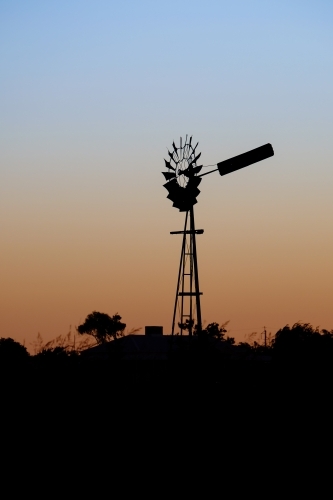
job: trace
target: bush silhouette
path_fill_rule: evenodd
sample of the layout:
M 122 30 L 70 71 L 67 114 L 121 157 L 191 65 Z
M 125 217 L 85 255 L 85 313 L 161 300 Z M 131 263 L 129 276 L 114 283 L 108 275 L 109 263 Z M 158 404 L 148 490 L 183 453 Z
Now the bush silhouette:
M 305 323 L 297 322 L 291 327 L 287 325 L 276 333 L 275 338 L 272 343 L 273 351 L 275 359 L 291 362 L 302 361 L 317 361 L 326 359 L 332 359 L 333 353 L 333 331 L 323 330 L 320 331 L 319 328 L 314 328 L 310 323 Z
M 7 363 L 12 363 L 21 362 L 27 360 L 29 356 L 26 347 L 10 338 L 0 338 L 0 364 Z

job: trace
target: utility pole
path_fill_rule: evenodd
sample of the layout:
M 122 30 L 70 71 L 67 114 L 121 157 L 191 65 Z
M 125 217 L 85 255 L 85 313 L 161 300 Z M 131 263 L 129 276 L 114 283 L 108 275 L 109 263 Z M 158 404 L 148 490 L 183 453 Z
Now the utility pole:
M 264 335 L 264 345 L 266 349 L 267 345 L 267 333 L 265 325 L 263 328 L 264 328 L 264 333 L 263 331 Z

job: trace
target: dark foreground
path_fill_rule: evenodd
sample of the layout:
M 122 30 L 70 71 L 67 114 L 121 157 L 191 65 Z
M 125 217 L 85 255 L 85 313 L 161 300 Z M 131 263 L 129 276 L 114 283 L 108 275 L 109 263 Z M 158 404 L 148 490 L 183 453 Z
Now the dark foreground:
M 65 459 L 70 458 L 70 466 L 80 464 L 87 473 L 93 464 L 102 467 L 103 463 L 135 467 L 143 464 L 158 465 L 164 461 L 172 471 L 182 469 L 185 459 L 193 471 L 203 466 L 234 462 L 235 471 L 243 461 L 243 471 L 251 466 L 260 479 L 264 467 L 270 467 L 273 462 L 276 481 L 283 477 L 288 460 L 293 471 L 301 456 L 318 461 L 331 455 L 333 364 L 333 331 L 312 329 L 311 325 L 295 324 L 292 328 L 286 327 L 278 332 L 271 347 L 235 345 L 229 340 L 206 336 L 195 339 L 165 339 L 125 338 L 79 353 L 58 347 L 43 350 L 35 356 L 29 356 L 24 348 L 10 339 L 2 339 L 0 354 L 0 383 L 2 444 L 7 443 L 16 460 L 19 454 L 28 453 L 28 463 L 36 457 L 43 461 L 51 457 L 61 465 Z M 216 477 L 227 478 L 220 469 Z M 154 355 L 164 359 L 146 359 Z
M 186 469 L 191 470 L 191 487 L 195 488 L 196 478 L 211 477 L 218 481 L 231 481 L 233 490 L 237 491 L 243 484 L 243 474 L 249 474 L 247 489 L 260 482 L 260 475 L 274 472 L 274 483 L 286 479 L 287 470 L 293 472 L 300 459 L 308 461 L 321 456 L 330 450 L 333 365 L 283 365 L 272 362 L 243 362 L 207 360 L 123 362 L 95 361 L 83 362 L 78 358 L 52 364 L 1 367 L 1 408 L 2 444 L 9 444 L 9 451 L 2 450 L 3 456 L 12 457 L 14 468 L 21 457 L 25 464 L 43 464 L 46 476 L 52 472 L 63 480 L 71 476 L 73 469 L 79 470 L 81 485 L 86 474 L 100 483 L 99 473 L 105 482 L 115 481 L 119 470 L 132 474 L 140 469 L 151 480 L 152 471 L 157 469 L 162 484 L 169 484 L 170 468 L 174 479 L 182 470 L 182 481 L 186 482 Z M 236 481 L 231 479 L 227 469 L 239 476 Z M 122 487 L 127 487 L 128 477 Z M 146 478 L 141 487 L 146 488 Z
M 98 417 L 111 426 L 123 418 L 128 418 L 133 422 L 144 419 L 154 422 L 167 419 L 171 422 L 186 423 L 187 411 L 191 414 L 191 421 L 209 420 L 217 429 L 232 421 L 234 430 L 237 426 L 251 427 L 257 417 L 259 426 L 265 426 L 270 419 L 285 418 L 296 412 L 304 418 L 311 413 L 330 412 L 333 381 L 333 364 L 278 364 L 273 362 L 247 362 L 200 360 L 180 362 L 152 361 L 129 362 L 89 361 L 83 362 L 78 359 L 46 365 L 2 366 L 0 370 L 2 414 L 10 414 L 12 409 L 22 417 L 34 415 L 38 419 L 72 419 L 73 426 L 84 419 L 88 428 L 99 426 Z M 87 417 L 94 412 L 95 418 Z

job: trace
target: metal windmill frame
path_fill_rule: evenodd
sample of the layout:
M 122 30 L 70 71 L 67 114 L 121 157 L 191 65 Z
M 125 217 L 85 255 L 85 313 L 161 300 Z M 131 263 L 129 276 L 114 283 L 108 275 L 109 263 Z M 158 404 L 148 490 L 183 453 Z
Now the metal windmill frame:
M 201 332 L 202 328 L 201 310 L 199 280 L 196 241 L 196 235 L 203 234 L 204 230 L 195 228 L 194 206 L 197 202 L 197 196 L 201 193 L 198 188 L 203 176 L 218 171 L 222 176 L 275 155 L 272 146 L 268 144 L 216 164 L 217 168 L 200 174 L 203 166 L 197 164 L 201 154 L 196 151 L 198 143 L 193 148 L 191 136 L 189 140 L 186 135 L 185 144 L 180 137 L 180 146 L 176 147 L 174 141 L 172 152 L 168 151 L 169 160 L 165 160 L 167 171 L 162 172 L 167 182 L 163 185 L 168 190 L 168 198 L 172 201 L 174 207 L 185 213 L 184 229 L 180 231 L 173 231 L 169 234 L 179 234 L 183 235 L 172 323 L 172 335 L 174 335 L 177 313 L 179 309 L 179 318 L 180 336 L 186 329 L 191 337 L 195 328 L 197 333 Z

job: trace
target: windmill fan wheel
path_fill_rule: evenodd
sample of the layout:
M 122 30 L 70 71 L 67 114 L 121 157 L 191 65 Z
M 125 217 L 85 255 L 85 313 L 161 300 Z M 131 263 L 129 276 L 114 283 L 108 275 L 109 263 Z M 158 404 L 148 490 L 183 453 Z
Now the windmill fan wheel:
M 193 205 L 197 203 L 197 197 L 200 192 L 198 187 L 202 179 L 198 175 L 203 165 L 196 165 L 202 153 L 197 154 L 196 150 L 198 142 L 194 148 L 192 145 L 192 136 L 188 141 L 187 136 L 184 145 L 182 143 L 182 138 L 180 138 L 180 146 L 176 147 L 175 143 L 172 144 L 172 152 L 168 151 L 169 160 L 165 160 L 165 164 L 168 171 L 162 172 L 167 182 L 163 185 L 169 193 L 167 197 L 173 202 L 173 206 L 183 212 L 189 211 Z

